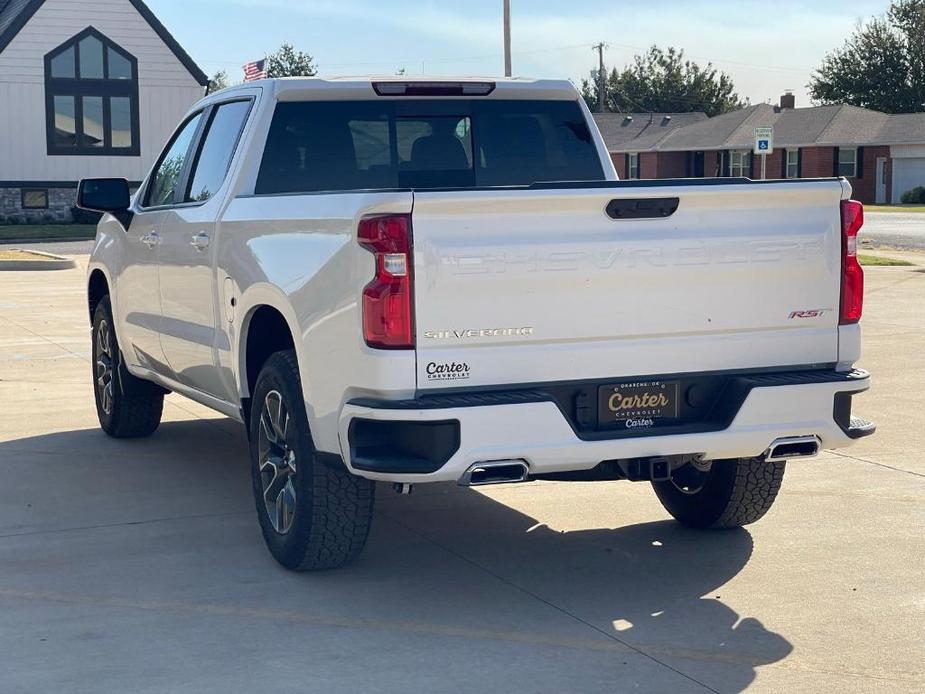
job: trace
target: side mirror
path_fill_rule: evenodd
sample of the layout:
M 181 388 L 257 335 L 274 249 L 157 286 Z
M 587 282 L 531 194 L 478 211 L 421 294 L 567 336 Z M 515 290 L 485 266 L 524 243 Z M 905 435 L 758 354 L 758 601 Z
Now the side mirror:
M 113 178 L 100 178 L 96 179 L 84 179 L 80 181 L 77 194 L 77 206 L 85 210 L 110 214 L 117 218 L 127 230 L 133 215 L 128 209 L 130 205 L 130 196 L 128 183 L 125 179 Z

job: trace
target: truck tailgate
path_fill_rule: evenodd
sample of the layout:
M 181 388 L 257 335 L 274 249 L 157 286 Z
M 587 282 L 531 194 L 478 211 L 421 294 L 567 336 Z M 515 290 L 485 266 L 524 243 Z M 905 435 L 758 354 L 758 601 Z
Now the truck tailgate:
M 837 360 L 841 249 L 839 201 L 843 195 L 842 183 L 833 179 L 795 182 L 708 181 L 661 184 L 604 183 L 577 187 L 570 184 L 523 189 L 416 192 L 412 209 L 418 388 L 423 389 L 609 378 L 832 363 Z M 605 211 L 612 200 L 630 201 L 677 198 L 677 211 L 663 218 L 613 218 Z

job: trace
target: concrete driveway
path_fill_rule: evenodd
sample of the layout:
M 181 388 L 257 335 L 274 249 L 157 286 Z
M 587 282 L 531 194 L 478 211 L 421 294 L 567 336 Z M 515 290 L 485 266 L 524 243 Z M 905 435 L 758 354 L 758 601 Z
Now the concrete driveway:
M 671 523 L 646 484 L 531 483 L 475 491 L 446 486 L 420 488 L 408 499 L 380 486 L 377 517 L 367 550 L 358 563 L 338 572 L 298 575 L 281 570 L 264 550 L 251 500 L 242 428 L 190 402 L 170 395 L 161 429 L 148 441 L 111 441 L 97 429 L 92 401 L 83 269 L 51 273 L 0 273 L 0 692 L 231 692 L 294 691 L 329 692 L 925 692 L 925 275 L 920 268 L 869 268 L 863 364 L 875 374 L 875 388 L 857 400 L 860 413 L 879 420 L 879 434 L 844 453 L 790 465 L 779 502 L 762 522 L 739 531 L 700 534 Z

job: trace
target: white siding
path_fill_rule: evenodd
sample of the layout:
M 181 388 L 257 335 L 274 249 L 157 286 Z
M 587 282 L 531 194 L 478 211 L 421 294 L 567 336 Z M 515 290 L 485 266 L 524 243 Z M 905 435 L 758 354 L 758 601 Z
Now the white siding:
M 203 89 L 128 0 L 47 0 L 0 55 L 0 180 L 72 181 L 91 176 L 116 176 L 138 181 L 143 177 L 184 112 L 204 94 Z M 139 71 L 140 157 L 102 156 L 47 156 L 45 121 L 44 78 L 44 57 L 48 52 L 91 25 L 137 58 Z
M 925 157 L 925 144 L 921 145 L 893 145 L 890 149 L 890 154 L 893 159 L 902 158 L 916 158 Z

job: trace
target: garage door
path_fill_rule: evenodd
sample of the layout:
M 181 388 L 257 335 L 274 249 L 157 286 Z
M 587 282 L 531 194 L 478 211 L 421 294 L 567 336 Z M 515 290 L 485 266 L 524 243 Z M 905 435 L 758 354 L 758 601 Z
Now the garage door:
M 907 191 L 918 186 L 925 186 L 925 157 L 915 157 L 911 158 L 893 158 L 893 202 L 898 203 L 902 194 Z

